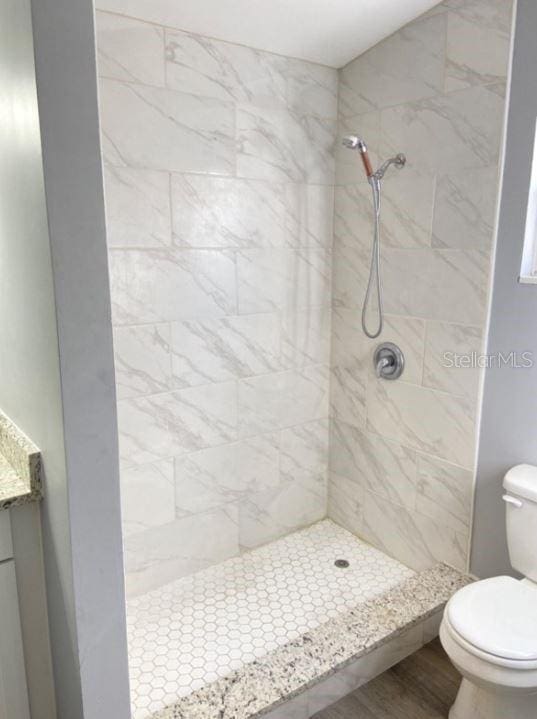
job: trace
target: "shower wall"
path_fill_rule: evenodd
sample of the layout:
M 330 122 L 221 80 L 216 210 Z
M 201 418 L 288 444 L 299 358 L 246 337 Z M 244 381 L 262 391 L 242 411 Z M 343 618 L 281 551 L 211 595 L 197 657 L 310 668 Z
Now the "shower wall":
M 101 111 L 120 437 L 122 502 L 128 591 L 137 593 L 192 572 L 326 516 L 327 489 L 331 267 L 335 135 L 337 126 L 337 71 L 113 14 L 98 12 L 98 37 Z
M 331 408 L 332 424 L 328 514 L 336 521 L 411 566 L 424 567 L 441 560 L 463 569 L 467 564 L 473 490 L 479 379 L 479 369 L 468 365 L 483 345 L 492 254 L 512 8 L 510 0 L 447 0 L 340 70 L 339 105 L 339 135 L 355 133 L 365 138 L 376 162 L 398 152 L 407 153 L 407 168 L 385 175 L 382 215 L 382 266 L 386 325 L 380 340 L 365 339 L 360 326 L 360 310 L 366 287 L 372 231 L 370 191 L 355 153 L 338 149 L 336 170 L 333 291 Z M 381 340 L 397 342 L 406 354 L 406 369 L 399 382 L 377 380 L 371 365 L 373 348 Z M 455 368 L 455 354 L 468 356 Z

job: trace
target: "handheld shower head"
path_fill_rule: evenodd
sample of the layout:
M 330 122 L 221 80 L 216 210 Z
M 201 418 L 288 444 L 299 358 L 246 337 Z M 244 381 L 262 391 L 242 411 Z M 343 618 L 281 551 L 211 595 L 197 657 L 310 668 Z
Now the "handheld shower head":
M 343 138 L 343 144 L 346 148 L 359 151 L 361 156 L 362 161 L 366 175 L 369 178 L 373 176 L 374 172 L 369 156 L 366 144 L 362 139 L 354 135 Z

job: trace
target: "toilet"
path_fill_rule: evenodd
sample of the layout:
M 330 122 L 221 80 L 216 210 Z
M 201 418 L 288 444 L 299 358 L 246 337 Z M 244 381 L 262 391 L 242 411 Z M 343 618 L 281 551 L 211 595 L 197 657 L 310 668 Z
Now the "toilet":
M 499 576 L 475 582 L 458 591 L 446 605 L 440 629 L 440 640 L 448 656 L 463 678 L 456 700 L 449 714 L 450 719 L 537 719 L 537 467 L 519 464 L 508 471 L 503 480 L 509 554 L 512 567 L 525 577 L 520 581 L 508 576 Z

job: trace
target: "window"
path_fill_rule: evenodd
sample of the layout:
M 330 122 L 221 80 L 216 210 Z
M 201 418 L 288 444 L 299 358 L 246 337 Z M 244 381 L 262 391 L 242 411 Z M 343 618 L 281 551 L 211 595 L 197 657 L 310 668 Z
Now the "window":
M 532 167 L 530 184 L 528 198 L 526 220 L 522 263 L 519 281 L 523 283 L 533 283 L 537 284 L 537 122 L 534 141 Z

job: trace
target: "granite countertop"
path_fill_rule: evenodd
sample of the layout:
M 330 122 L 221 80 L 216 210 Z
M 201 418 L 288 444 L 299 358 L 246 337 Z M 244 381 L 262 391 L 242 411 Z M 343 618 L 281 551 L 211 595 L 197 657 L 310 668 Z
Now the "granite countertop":
M 152 715 L 152 719 L 248 719 L 261 716 L 325 678 L 437 612 L 456 591 L 471 581 L 468 577 L 445 565 L 439 565 L 416 574 L 381 596 L 358 605 L 347 613 L 324 624 L 262 658 L 199 690 Z
M 39 501 L 42 497 L 41 468 L 41 455 L 39 450 L 33 443 L 4 413 L 0 412 L 0 510 L 5 509 L 32 501 Z

